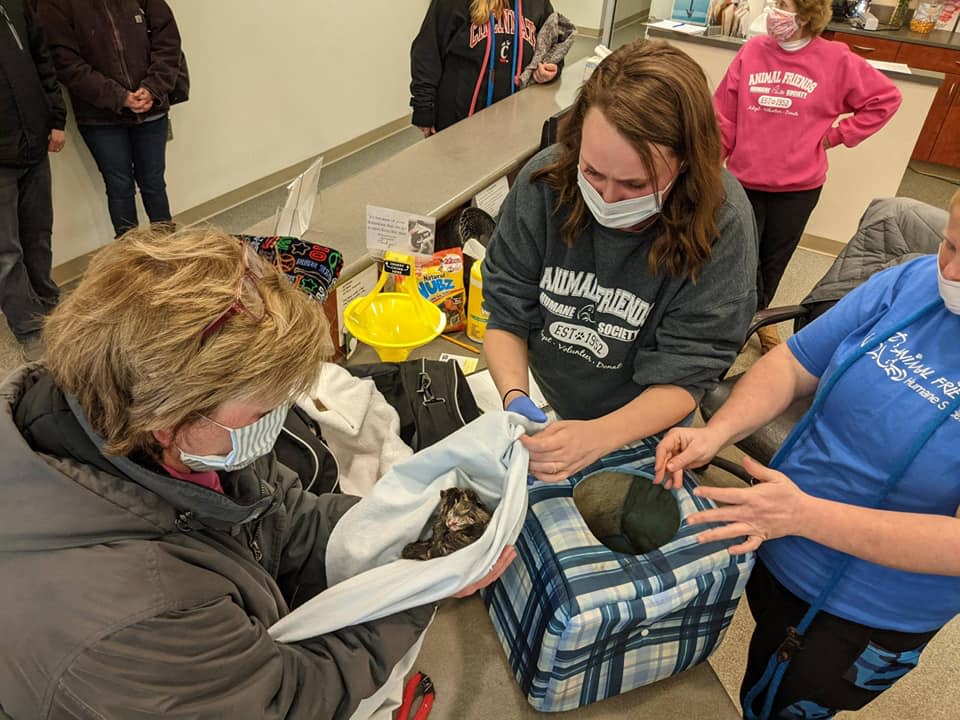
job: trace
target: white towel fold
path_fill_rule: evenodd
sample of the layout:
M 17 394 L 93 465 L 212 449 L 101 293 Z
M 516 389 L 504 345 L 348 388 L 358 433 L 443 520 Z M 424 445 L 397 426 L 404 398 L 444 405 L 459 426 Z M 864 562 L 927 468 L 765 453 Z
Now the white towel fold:
M 366 496 L 380 477 L 384 475 L 394 464 L 411 456 L 412 451 L 399 436 L 400 426 L 398 413 L 382 396 L 371 379 L 354 377 L 344 368 L 333 363 L 324 363 L 314 389 L 296 403 L 320 425 L 323 437 L 338 463 L 340 488 L 344 493 L 362 496 Z M 324 409 L 320 410 L 314 400 L 318 400 Z
M 395 465 L 373 488 L 370 494 L 344 514 L 332 532 L 327 546 L 326 567 L 330 587 L 269 628 L 271 637 L 282 642 L 294 642 L 444 599 L 486 576 L 506 545 L 514 543 L 524 522 L 527 506 L 527 484 L 528 452 L 517 438 L 541 427 L 512 412 L 488 413 L 436 444 Z M 415 539 L 430 522 L 443 489 L 456 486 L 473 488 L 493 515 L 485 533 L 472 544 L 448 556 L 424 561 L 400 559 L 401 548 Z

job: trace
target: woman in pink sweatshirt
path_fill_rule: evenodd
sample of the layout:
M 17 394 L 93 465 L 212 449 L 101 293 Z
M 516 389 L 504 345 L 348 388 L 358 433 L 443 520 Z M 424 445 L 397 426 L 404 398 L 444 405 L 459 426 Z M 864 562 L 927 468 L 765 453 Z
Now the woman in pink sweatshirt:
M 760 240 L 758 276 L 758 309 L 767 308 L 818 200 L 827 173 L 827 150 L 841 144 L 852 148 L 882 128 L 900 106 L 902 95 L 890 80 L 840 42 L 830 42 L 819 36 L 831 18 L 831 0 L 779 0 L 767 17 L 767 35 L 750 39 L 737 54 L 713 96 L 729 170 L 742 183 L 754 208 Z M 758 332 L 764 353 L 781 340 L 775 327 L 770 326 Z M 836 124 L 839 115 L 853 113 Z

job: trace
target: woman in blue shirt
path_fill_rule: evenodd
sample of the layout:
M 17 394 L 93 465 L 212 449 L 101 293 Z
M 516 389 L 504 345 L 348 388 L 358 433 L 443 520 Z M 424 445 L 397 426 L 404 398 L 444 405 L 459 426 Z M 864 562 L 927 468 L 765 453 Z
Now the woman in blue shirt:
M 914 667 L 927 641 L 960 610 L 960 454 L 960 280 L 960 191 L 951 200 L 949 218 L 939 252 L 879 273 L 850 293 L 830 311 L 757 362 L 735 388 L 730 398 L 704 428 L 674 428 L 664 438 L 657 451 L 657 475 L 670 487 L 678 485 L 683 469 L 704 466 L 721 448 L 748 435 L 783 412 L 795 399 L 816 394 L 813 406 L 767 468 L 747 458 L 743 465 L 758 481 L 750 488 L 699 488 L 696 493 L 726 505 L 691 517 L 690 523 L 724 522 L 700 534 L 701 542 L 745 536 L 730 553 L 758 550 L 759 560 L 748 587 L 749 606 L 757 622 L 741 692 L 746 717 L 830 718 L 839 710 L 860 709 Z

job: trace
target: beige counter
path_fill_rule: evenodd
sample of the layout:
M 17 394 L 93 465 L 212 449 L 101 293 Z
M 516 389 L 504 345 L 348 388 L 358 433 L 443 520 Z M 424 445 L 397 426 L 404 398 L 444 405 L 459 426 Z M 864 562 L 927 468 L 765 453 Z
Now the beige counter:
M 571 105 L 581 84 L 585 59 L 565 68 L 558 82 L 528 88 L 423 141 L 419 142 L 379 164 L 319 193 L 310 228 L 303 238 L 339 249 L 346 258 L 341 280 L 347 279 L 373 262 L 366 249 L 366 208 L 368 204 L 442 218 L 491 183 L 525 163 L 538 150 L 542 125 L 547 118 Z M 266 220 L 249 229 L 251 234 L 272 234 L 273 220 Z

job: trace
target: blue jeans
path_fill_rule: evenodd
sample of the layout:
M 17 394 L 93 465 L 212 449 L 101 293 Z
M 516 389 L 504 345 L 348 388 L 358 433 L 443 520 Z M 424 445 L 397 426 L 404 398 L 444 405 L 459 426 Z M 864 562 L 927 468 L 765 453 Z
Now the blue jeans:
M 97 164 L 105 183 L 109 213 L 117 237 L 138 225 L 135 197 L 135 183 L 139 187 L 144 206 L 151 223 L 169 222 L 171 218 L 164 177 L 165 167 L 165 153 L 169 121 L 166 115 L 159 119 L 137 125 L 80 126 L 79 130 Z
M 43 317 L 56 305 L 60 291 L 51 278 L 51 231 L 53 219 L 50 166 L 47 158 L 41 162 L 29 168 L 0 167 L 0 307 L 12 331 L 20 340 L 24 340 L 41 327 Z

